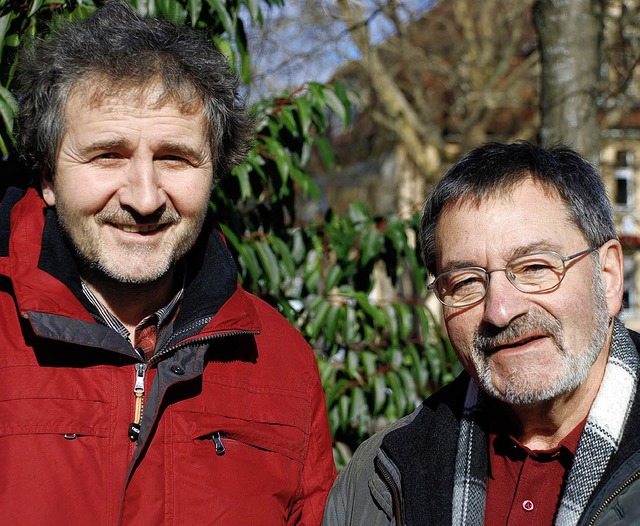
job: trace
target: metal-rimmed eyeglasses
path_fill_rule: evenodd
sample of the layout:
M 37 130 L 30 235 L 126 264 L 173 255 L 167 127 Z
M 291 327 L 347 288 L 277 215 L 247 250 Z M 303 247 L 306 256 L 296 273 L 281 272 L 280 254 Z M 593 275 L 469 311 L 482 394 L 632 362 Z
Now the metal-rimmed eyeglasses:
M 504 271 L 509 281 L 517 290 L 527 293 L 537 293 L 546 292 L 558 287 L 564 278 L 567 270 L 567 263 L 598 249 L 590 248 L 566 257 L 554 251 L 544 251 L 527 254 L 513 258 L 504 267 L 488 270 L 481 267 L 467 267 L 451 270 L 441 274 L 428 286 L 428 290 L 433 290 L 438 300 L 445 306 L 457 308 L 470 306 L 478 303 L 483 300 L 487 293 L 491 273 L 500 271 Z

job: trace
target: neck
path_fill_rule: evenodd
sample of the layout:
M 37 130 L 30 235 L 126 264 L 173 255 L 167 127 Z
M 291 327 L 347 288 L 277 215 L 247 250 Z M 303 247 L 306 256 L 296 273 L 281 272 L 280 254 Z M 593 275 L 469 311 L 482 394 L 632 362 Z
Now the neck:
M 137 325 L 146 317 L 152 314 L 167 304 L 176 290 L 174 282 L 174 268 L 158 279 L 150 283 L 136 284 L 118 282 L 98 272 L 88 269 L 83 269 L 82 277 L 86 285 L 104 306 L 133 334 Z
M 505 406 L 513 435 L 517 437 L 523 445 L 533 450 L 548 450 L 557 447 L 564 438 L 579 424 L 585 420 L 598 393 L 605 371 L 609 353 L 610 334 L 607 342 L 594 363 L 587 378 L 574 390 L 551 400 L 525 406 Z

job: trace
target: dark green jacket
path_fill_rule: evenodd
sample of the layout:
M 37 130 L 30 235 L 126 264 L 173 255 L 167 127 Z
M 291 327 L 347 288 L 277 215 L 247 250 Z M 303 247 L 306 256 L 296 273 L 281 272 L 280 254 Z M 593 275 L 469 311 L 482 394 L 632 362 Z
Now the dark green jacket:
M 347 467 L 341 472 L 330 493 L 322 526 L 442 526 L 451 524 L 454 471 L 460 419 L 470 376 L 464 373 L 453 382 L 430 397 L 414 412 L 363 443 L 358 449 Z M 610 461 L 579 522 L 579 526 L 640 526 L 640 393 L 638 389 L 619 448 Z M 640 335 L 629 331 L 637 349 L 640 347 Z

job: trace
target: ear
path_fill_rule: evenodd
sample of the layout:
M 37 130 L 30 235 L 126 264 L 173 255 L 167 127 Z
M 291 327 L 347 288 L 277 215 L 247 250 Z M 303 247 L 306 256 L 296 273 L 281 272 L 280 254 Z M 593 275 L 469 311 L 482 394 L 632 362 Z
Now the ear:
M 623 265 L 624 259 L 622 246 L 618 240 L 610 240 L 599 249 L 602 274 L 603 283 L 605 290 L 607 303 L 610 317 L 613 317 L 618 314 L 622 306 L 624 271 Z
M 45 169 L 42 173 L 40 180 L 41 187 L 42 193 L 43 198 L 46 204 L 53 207 L 56 203 L 55 188 L 52 174 L 49 169 Z

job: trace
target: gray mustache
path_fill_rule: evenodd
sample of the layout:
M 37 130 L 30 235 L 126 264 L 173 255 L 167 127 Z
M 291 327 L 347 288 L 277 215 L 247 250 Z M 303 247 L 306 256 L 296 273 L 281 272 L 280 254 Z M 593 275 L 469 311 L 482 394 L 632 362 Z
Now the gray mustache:
M 485 354 L 489 353 L 493 348 L 500 346 L 519 340 L 532 334 L 548 336 L 554 339 L 561 346 L 563 339 L 563 334 L 560 322 L 554 318 L 549 317 L 536 314 L 528 314 L 527 316 L 517 318 L 510 323 L 507 327 L 499 328 L 489 324 L 482 324 L 474 336 L 473 344 L 476 351 Z

